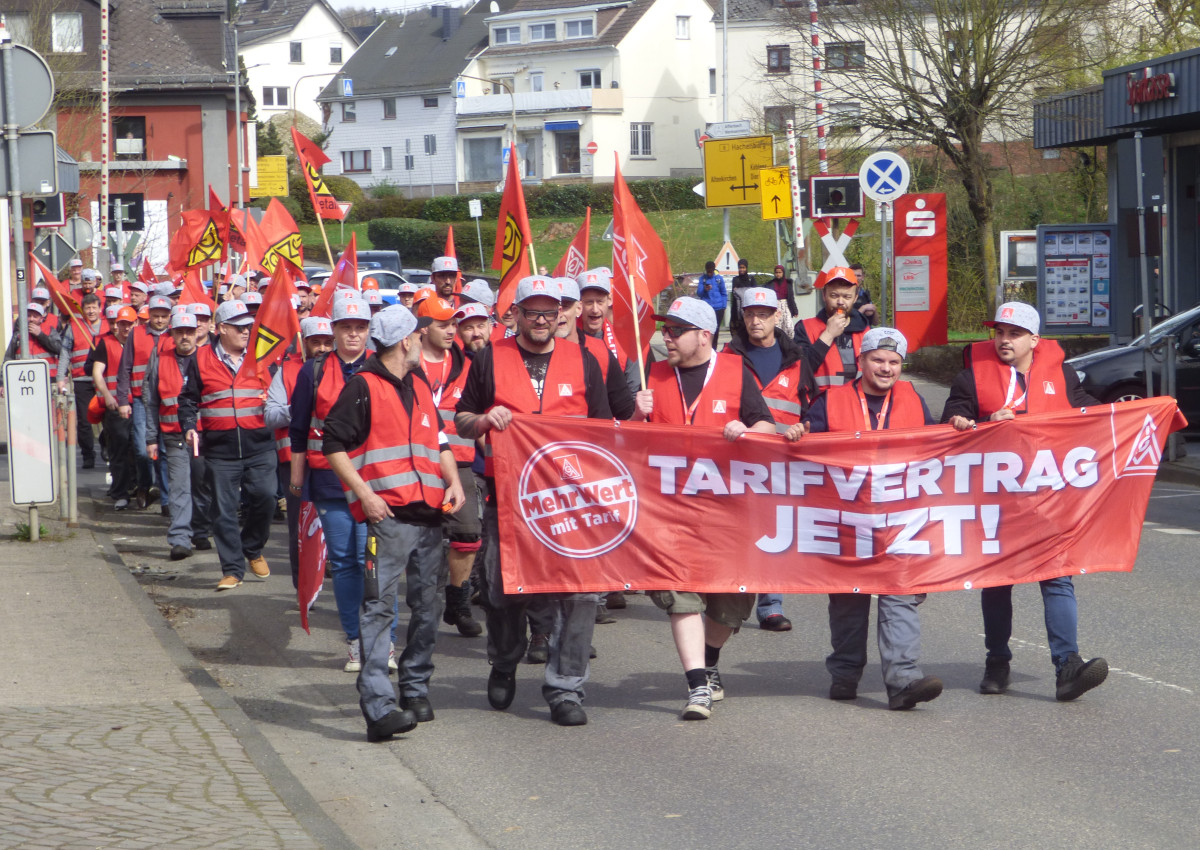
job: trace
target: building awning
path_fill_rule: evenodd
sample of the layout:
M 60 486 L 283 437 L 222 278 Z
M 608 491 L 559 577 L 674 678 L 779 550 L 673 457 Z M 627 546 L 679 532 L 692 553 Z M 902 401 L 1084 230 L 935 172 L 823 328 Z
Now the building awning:
M 66 193 L 78 193 L 80 189 L 80 168 L 78 162 L 68 153 L 60 147 L 56 147 L 57 175 L 58 191 Z
M 577 131 L 582 123 L 577 119 L 572 120 L 548 122 L 544 123 L 544 130 L 551 132 L 566 132 Z

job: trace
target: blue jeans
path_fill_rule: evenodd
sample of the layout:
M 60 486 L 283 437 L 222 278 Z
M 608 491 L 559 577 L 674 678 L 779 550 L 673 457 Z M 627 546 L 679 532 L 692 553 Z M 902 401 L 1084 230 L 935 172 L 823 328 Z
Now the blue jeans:
M 1072 580 L 1069 576 L 1040 581 L 1048 643 L 1056 670 L 1061 669 L 1066 662 L 1069 654 L 1078 652 L 1077 639 L 1077 604 Z M 1008 643 L 1012 630 L 1012 586 L 999 586 L 981 590 L 981 602 L 988 658 L 1009 661 L 1013 658 Z
M 147 490 L 154 484 L 154 474 L 152 465 L 147 452 L 146 432 L 146 413 L 145 406 L 141 398 L 130 398 L 133 448 L 135 458 L 136 486 L 138 490 Z
M 328 570 L 331 576 L 340 621 L 348 641 L 354 641 L 359 639 L 359 613 L 363 601 L 365 552 L 368 524 L 356 522 L 346 500 L 326 499 L 314 501 L 325 537 Z
M 783 615 L 782 600 L 782 594 L 765 594 L 761 593 L 757 595 L 756 612 L 757 619 L 760 624 L 773 615 Z
M 275 503 L 276 457 L 273 449 L 241 459 L 207 458 L 206 474 L 213 496 L 212 528 L 223 575 L 243 579 L 247 560 L 259 557 L 268 540 Z M 245 501 L 242 524 L 238 524 L 238 510 Z

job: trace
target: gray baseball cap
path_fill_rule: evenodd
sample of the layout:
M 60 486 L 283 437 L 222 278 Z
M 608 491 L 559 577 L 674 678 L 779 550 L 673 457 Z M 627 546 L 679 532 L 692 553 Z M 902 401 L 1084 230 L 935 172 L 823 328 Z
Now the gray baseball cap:
M 901 332 L 894 328 L 878 327 L 870 330 L 865 333 L 861 342 L 861 353 L 866 353 L 875 350 L 887 350 L 896 352 L 903 360 L 907 355 L 907 340 Z
M 240 286 L 246 289 L 247 285 L 246 277 L 237 273 L 229 274 L 223 284 L 229 286 Z
M 250 314 L 245 303 L 238 300 L 230 300 L 222 303 L 218 307 L 214 316 L 214 325 L 229 324 L 237 326 L 252 325 L 255 319 Z
M 375 314 L 370 320 L 369 336 L 379 345 L 385 347 L 393 346 L 420 328 L 428 326 L 433 320 L 428 317 L 417 318 L 407 307 L 397 304 L 388 307 Z
M 197 328 L 197 320 L 195 315 L 186 311 L 177 312 L 172 316 L 169 327 L 172 330 L 179 328 L 189 328 L 193 329 Z
M 155 295 L 150 298 L 147 304 L 147 310 L 163 309 L 169 311 L 175 306 L 168 297 L 161 295 Z
M 692 297 L 684 296 L 674 300 L 665 315 L 654 315 L 655 320 L 689 325 L 714 334 L 717 332 L 717 322 L 715 312 L 711 306 L 703 301 Z
M 176 285 L 172 282 L 168 281 L 157 284 L 154 289 L 155 295 L 168 297 L 176 292 Z
M 460 295 L 462 297 L 484 305 L 490 308 L 494 306 L 496 301 L 496 296 L 490 285 L 484 279 L 473 279 L 463 285 Z
M 263 296 L 258 291 L 250 291 L 248 290 L 241 295 L 240 298 L 246 305 L 261 305 L 263 302 Z
M 743 310 L 753 307 L 761 307 L 776 310 L 779 305 L 777 294 L 771 289 L 763 287 L 751 287 L 742 291 L 741 304 Z
M 307 317 L 301 320 L 300 325 L 302 338 L 306 339 L 312 336 L 332 336 L 332 329 L 330 320 L 324 317 Z
M 352 291 L 355 297 L 335 299 L 333 304 L 331 322 L 335 323 L 345 320 L 371 321 L 371 313 L 369 304 L 356 293 Z
M 474 318 L 479 318 L 490 319 L 490 313 L 487 307 L 480 303 L 468 303 L 460 306 L 453 315 L 453 319 L 458 323 Z
M 211 318 L 213 314 L 211 309 L 206 303 L 200 302 L 194 302 L 187 305 L 187 310 L 194 315 L 209 317 Z
M 983 322 L 984 326 L 992 327 L 998 324 L 1008 324 L 1027 330 L 1033 334 L 1040 334 L 1040 317 L 1036 309 L 1031 305 L 1019 302 L 1007 302 L 998 307 L 994 320 Z
M 580 289 L 574 278 L 565 277 L 555 278 L 555 281 L 559 284 L 561 292 L 561 299 L 564 301 L 580 301 Z
M 529 276 L 522 279 L 518 282 L 514 299 L 514 303 L 520 303 L 532 297 L 549 297 L 556 301 L 561 301 L 561 290 L 556 280 L 545 276 Z
M 576 281 L 581 292 L 587 289 L 598 289 L 611 294 L 611 272 L 605 267 L 598 267 L 598 268 L 587 270 L 577 276 Z

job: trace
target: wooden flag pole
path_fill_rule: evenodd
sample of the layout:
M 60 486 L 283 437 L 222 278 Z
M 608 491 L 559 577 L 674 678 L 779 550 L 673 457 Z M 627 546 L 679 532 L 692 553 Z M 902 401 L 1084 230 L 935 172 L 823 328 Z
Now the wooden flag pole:
M 329 242 L 326 233 L 323 223 L 323 218 L 320 214 L 320 211 L 314 206 L 314 210 L 323 240 L 331 270 L 335 265 Z

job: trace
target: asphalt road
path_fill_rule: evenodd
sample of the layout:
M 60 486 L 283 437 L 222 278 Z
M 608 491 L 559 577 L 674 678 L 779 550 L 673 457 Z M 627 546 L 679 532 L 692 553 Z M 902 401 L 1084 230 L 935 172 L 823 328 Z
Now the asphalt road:
M 705 723 L 676 719 L 687 692 L 664 616 L 643 596 L 632 596 L 617 624 L 596 626 L 586 728 L 554 727 L 540 693 L 541 668 L 522 664 L 514 707 L 503 714 L 487 707 L 484 639 L 464 639 L 443 625 L 430 694 L 438 719 L 389 744 L 367 745 L 352 674 L 340 672 L 344 649 L 328 584 L 312 616 L 312 634 L 300 629 L 278 523 L 267 555 L 278 574 L 225 594 L 212 592 L 220 570 L 210 552 L 176 564 L 165 561 L 164 524 L 157 516 L 99 512 L 129 563 L 198 659 L 234 698 L 323 807 L 361 847 L 630 848 L 896 847 L 1185 848 L 1200 846 L 1200 758 L 1196 737 L 1200 724 L 1200 638 L 1194 626 L 1200 591 L 1196 562 L 1200 490 L 1159 484 L 1154 491 L 1137 567 L 1132 574 L 1095 574 L 1077 581 L 1082 653 L 1106 656 L 1113 670 L 1107 683 L 1073 704 L 1057 704 L 1037 588 L 1023 585 L 1015 590 L 1014 677 L 1008 695 L 988 698 L 976 693 L 984 656 L 976 592 L 934 595 L 922 607 L 925 671 L 943 678 L 943 697 L 910 713 L 889 712 L 874 647 L 857 703 L 832 703 L 823 661 L 828 645 L 824 597 L 787 597 L 785 607 L 796 628 L 780 635 L 748 626 L 727 645 L 720 664 L 728 696 Z

